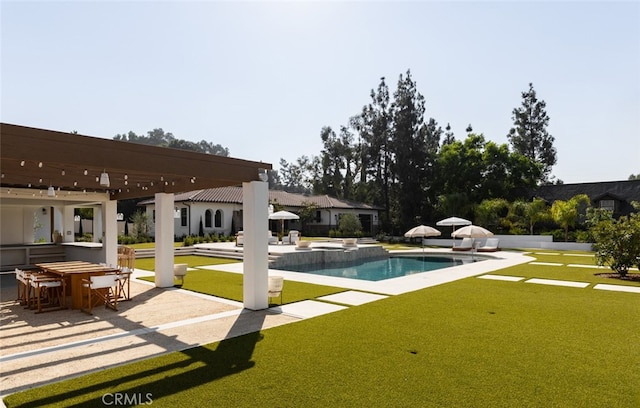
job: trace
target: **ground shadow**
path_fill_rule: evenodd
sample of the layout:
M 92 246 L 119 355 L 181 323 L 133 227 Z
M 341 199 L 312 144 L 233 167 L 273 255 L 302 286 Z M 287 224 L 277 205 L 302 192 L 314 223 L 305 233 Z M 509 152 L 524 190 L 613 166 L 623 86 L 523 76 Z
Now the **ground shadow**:
M 159 399 L 190 388 L 199 386 L 253 367 L 255 363 L 252 358 L 256 345 L 264 336 L 260 331 L 265 317 L 272 312 L 266 311 L 243 311 L 237 318 L 225 339 L 219 342 L 215 350 L 213 345 L 191 348 L 178 352 L 186 358 L 171 364 L 153 367 L 136 373 L 119 377 L 109 381 L 97 383 L 91 386 L 50 396 L 19 405 L 21 407 L 40 407 L 50 404 L 68 407 L 89 407 L 104 406 L 113 401 L 112 397 L 105 402 L 102 394 L 89 400 L 74 404 L 69 401 L 85 395 L 105 390 L 138 399 L 135 403 L 127 405 L 139 405 L 138 401 L 142 398 L 142 402 Z M 122 388 L 120 384 L 147 379 L 158 375 L 161 379 L 148 382 L 136 387 Z M 196 368 L 187 368 L 195 364 L 200 366 Z

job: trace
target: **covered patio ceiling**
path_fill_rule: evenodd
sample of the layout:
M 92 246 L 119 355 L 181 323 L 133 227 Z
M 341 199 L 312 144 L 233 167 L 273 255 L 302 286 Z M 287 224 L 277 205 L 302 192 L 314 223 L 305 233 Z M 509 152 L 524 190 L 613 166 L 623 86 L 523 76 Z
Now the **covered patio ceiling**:
M 95 193 L 108 193 L 113 200 L 149 197 L 157 193 L 175 193 L 208 188 L 237 185 L 250 181 L 260 181 L 259 173 L 271 169 L 271 164 L 161 147 L 145 145 L 68 133 L 0 123 L 0 165 L 3 196 L 11 195 L 9 189 L 34 189 L 46 192 L 51 185 L 56 191 Z M 108 174 L 110 185 L 106 187 L 100 185 L 100 176 L 104 171 Z

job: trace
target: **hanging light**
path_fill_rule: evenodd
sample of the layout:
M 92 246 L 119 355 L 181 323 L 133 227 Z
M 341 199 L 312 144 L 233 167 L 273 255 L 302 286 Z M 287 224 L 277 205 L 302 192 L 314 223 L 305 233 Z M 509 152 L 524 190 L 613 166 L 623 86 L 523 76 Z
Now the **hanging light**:
M 55 190 L 53 186 L 49 186 L 48 189 L 47 195 L 50 197 L 55 197 L 56 193 L 55 194 Z
M 106 172 L 106 169 L 100 176 L 100 186 L 105 187 L 110 187 L 110 183 L 109 176 Z

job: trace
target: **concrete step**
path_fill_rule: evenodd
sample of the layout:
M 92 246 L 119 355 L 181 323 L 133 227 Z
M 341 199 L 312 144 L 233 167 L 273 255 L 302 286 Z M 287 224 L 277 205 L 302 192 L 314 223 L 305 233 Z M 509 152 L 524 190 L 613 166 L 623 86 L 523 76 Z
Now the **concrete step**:
M 175 247 L 174 252 L 175 256 L 188 255 L 197 255 L 204 256 L 225 258 L 241 260 L 243 259 L 243 251 L 240 249 L 211 248 L 193 247 Z M 135 249 L 136 258 L 150 258 L 155 256 L 155 249 Z M 279 255 L 269 255 L 268 259 L 270 262 L 278 259 Z

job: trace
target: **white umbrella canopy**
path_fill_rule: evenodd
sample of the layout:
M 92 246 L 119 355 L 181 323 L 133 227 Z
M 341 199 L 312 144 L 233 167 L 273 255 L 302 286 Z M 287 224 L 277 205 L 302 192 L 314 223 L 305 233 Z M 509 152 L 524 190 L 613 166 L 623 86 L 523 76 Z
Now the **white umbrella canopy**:
M 469 238 L 480 238 L 493 236 L 494 234 L 490 231 L 482 227 L 474 225 L 467 225 L 453 232 L 452 236 L 456 237 Z
M 405 237 L 413 238 L 414 237 L 420 237 L 437 236 L 442 235 L 440 231 L 432 227 L 423 225 L 419 225 L 411 229 L 404 234 Z
M 420 237 L 437 236 L 442 235 L 440 231 L 432 227 L 423 225 L 419 225 L 411 229 L 404 234 L 404 236 L 409 238 Z M 422 248 L 424 252 L 424 242 L 422 242 Z
M 281 220 L 281 232 L 284 233 L 284 220 L 290 220 L 299 219 L 300 217 L 296 214 L 287 211 L 281 210 L 283 211 L 278 211 L 269 215 L 269 219 L 276 220 Z
M 456 217 L 451 217 L 444 219 L 436 223 L 437 226 L 453 226 L 455 230 L 455 226 L 462 225 L 470 225 L 473 223 L 470 221 L 462 218 Z

